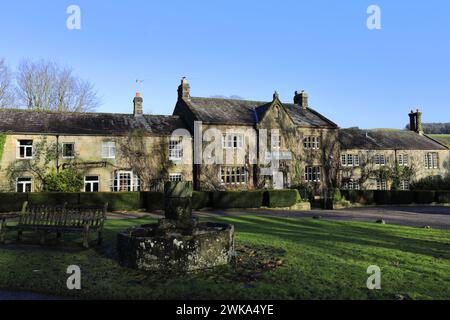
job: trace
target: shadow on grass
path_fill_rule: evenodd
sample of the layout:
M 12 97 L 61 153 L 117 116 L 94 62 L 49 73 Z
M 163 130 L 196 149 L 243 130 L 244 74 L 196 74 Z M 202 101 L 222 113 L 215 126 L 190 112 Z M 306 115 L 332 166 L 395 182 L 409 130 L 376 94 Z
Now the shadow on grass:
M 450 232 L 448 232 L 448 237 L 440 241 L 430 240 L 433 236 L 433 230 L 394 226 L 363 223 L 357 223 L 337 221 L 317 221 L 307 218 L 255 217 L 247 216 L 240 217 L 221 217 L 215 219 L 237 224 L 236 231 L 255 234 L 265 234 L 277 237 L 281 239 L 329 249 L 333 242 L 336 247 L 341 243 L 346 243 L 350 244 L 396 250 L 438 258 L 450 259 Z M 393 235 L 395 234 L 404 234 L 404 236 Z

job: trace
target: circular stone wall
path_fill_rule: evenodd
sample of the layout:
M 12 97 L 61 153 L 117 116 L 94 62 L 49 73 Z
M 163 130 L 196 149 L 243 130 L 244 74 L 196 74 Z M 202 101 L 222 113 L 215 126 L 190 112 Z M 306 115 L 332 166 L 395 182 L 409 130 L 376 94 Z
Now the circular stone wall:
M 231 260 L 234 253 L 234 229 L 233 225 L 206 222 L 204 223 L 198 223 L 191 234 L 184 234 L 176 229 L 172 230 L 162 230 L 158 224 L 144 225 L 140 227 L 131 228 L 118 234 L 117 249 L 118 249 L 119 261 L 122 265 L 148 271 L 162 271 L 166 270 L 177 271 L 190 271 L 228 264 Z

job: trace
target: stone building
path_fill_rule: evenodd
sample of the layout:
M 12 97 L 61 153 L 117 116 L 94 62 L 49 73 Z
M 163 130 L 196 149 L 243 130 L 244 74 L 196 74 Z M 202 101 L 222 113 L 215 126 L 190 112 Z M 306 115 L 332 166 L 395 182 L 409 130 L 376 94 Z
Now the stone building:
M 411 182 L 430 176 L 445 176 L 449 174 L 449 150 L 446 146 L 426 135 L 422 132 L 421 113 L 411 111 L 409 131 L 382 131 L 351 129 L 344 129 L 340 130 L 339 138 L 341 147 L 339 177 L 341 187 L 345 189 L 388 190 L 393 188 L 401 190 L 408 190 Z
M 82 171 L 84 178 L 83 192 L 157 190 L 163 180 L 192 180 L 197 190 L 209 190 L 304 187 L 318 194 L 335 187 L 354 189 L 390 189 L 393 183 L 400 189 L 407 189 L 411 181 L 427 176 L 448 174 L 449 149 L 421 132 L 421 112 L 410 112 L 410 131 L 388 132 L 339 129 L 337 125 L 309 106 L 306 92 L 295 92 L 292 103 L 282 103 L 276 91 L 269 101 L 258 101 L 193 97 L 189 85 L 184 78 L 178 88 L 178 98 L 172 116 L 143 115 L 143 100 L 139 93 L 133 100 L 134 110 L 129 114 L 95 113 L 70 113 L 4 109 L 0 109 L 0 191 L 32 192 L 42 190 L 42 176 L 46 173 L 72 167 Z M 42 149 L 53 154 L 49 159 L 43 156 Z M 401 173 L 394 177 L 393 172 Z
M 339 148 L 338 139 L 338 126 L 308 105 L 308 97 L 305 92 L 295 93 L 294 103 L 282 103 L 275 91 L 271 101 L 260 101 L 191 97 L 189 84 L 184 79 L 178 89 L 178 99 L 174 113 L 184 119 L 193 136 L 203 137 L 201 146 L 198 150 L 199 157 L 193 167 L 194 184 L 197 189 L 250 189 L 266 187 L 283 188 L 295 185 L 309 185 L 318 191 L 323 188 L 329 188 L 333 183 L 336 173 Z M 204 153 L 213 141 L 217 141 L 222 150 L 223 155 L 218 155 L 221 161 L 217 161 L 217 153 L 214 161 L 210 164 Z M 275 169 L 272 163 L 275 157 L 278 163 Z M 211 135 L 207 136 L 210 129 L 216 130 Z M 201 123 L 201 127 L 195 128 L 195 123 Z M 203 132 L 200 135 L 194 132 Z
M 191 140 L 171 136 L 174 131 L 185 126 L 178 116 L 162 116 L 144 115 L 142 111 L 143 100 L 138 93 L 134 100 L 134 112 L 130 114 L 92 113 L 75 113 L 36 111 L 12 109 L 0 109 L 0 132 L 5 136 L 2 155 L 0 159 L 0 191 L 34 192 L 42 190 L 42 178 L 43 166 L 47 168 L 46 172 L 53 170 L 61 170 L 69 166 L 75 167 L 84 173 L 84 191 L 90 192 L 103 191 L 135 191 L 152 188 L 163 179 L 178 180 L 192 180 L 191 149 Z M 44 155 L 37 157 L 41 150 L 56 153 L 52 159 L 46 160 Z

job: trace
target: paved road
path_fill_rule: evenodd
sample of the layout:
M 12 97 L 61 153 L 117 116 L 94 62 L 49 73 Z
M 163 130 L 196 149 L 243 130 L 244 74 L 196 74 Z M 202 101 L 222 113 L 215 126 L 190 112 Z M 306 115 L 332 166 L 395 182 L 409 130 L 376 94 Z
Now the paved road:
M 380 219 L 384 220 L 389 224 L 395 224 L 407 226 L 422 227 L 428 226 L 439 229 L 450 229 L 450 207 L 426 206 L 428 207 L 406 206 L 388 206 L 384 207 L 369 207 L 332 210 L 293 211 L 257 209 L 253 210 L 225 210 L 199 211 L 195 212 L 196 215 L 205 217 L 222 216 L 236 216 L 255 215 L 285 217 L 306 217 L 321 216 L 323 219 L 374 222 Z

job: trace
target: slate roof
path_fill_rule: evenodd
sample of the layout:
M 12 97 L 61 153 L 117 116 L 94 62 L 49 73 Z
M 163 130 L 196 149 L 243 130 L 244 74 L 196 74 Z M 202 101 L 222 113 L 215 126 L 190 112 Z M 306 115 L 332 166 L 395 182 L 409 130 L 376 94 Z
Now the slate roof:
M 361 149 L 384 150 L 394 150 L 398 149 L 411 150 L 447 150 L 448 148 L 425 135 L 421 135 L 412 131 L 377 131 L 354 129 L 342 129 L 339 133 L 339 137 L 342 149 Z
M 198 120 L 206 123 L 217 124 L 232 124 L 253 125 L 259 123 L 273 102 L 227 99 L 209 98 L 191 97 L 189 101 L 186 101 L 187 105 L 194 114 Z M 281 104 L 293 120 L 296 125 L 307 127 L 330 127 L 337 128 L 337 125 L 317 112 L 310 108 L 304 109 L 294 104 Z
M 0 132 L 61 134 L 76 135 L 124 135 L 135 129 L 141 129 L 150 135 L 170 135 L 176 129 L 185 127 L 181 119 L 177 116 L 144 115 L 136 117 L 132 114 L 100 113 L 83 113 L 40 111 L 33 111 L 21 109 L 0 109 Z

